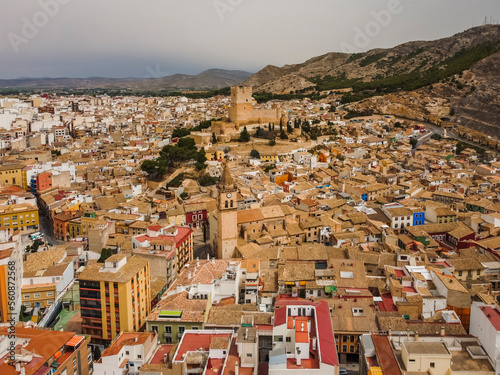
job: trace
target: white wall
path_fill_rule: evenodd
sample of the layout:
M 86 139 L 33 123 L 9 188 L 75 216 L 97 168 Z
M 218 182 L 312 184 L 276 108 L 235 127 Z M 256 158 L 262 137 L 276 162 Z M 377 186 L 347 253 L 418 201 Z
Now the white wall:
M 499 349 L 500 343 L 500 333 L 493 326 L 485 314 L 481 310 L 481 306 L 495 306 L 493 305 L 486 305 L 481 302 L 475 302 L 471 305 L 470 324 L 470 333 L 478 338 L 481 344 L 494 364 L 500 355 Z M 497 374 L 500 369 L 496 368 Z

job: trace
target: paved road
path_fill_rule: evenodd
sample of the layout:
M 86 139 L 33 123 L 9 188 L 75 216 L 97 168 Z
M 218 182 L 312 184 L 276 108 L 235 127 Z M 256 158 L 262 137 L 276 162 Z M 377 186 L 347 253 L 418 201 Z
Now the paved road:
M 470 140 L 462 138 L 458 136 L 454 133 L 450 131 L 447 132 L 447 137 L 453 139 L 461 141 L 481 148 L 487 150 L 491 151 L 496 153 L 497 151 L 488 147 L 484 145 L 481 145 Z M 444 132 L 444 129 L 438 126 L 432 124 L 424 123 L 418 123 L 425 125 L 427 130 L 429 130 L 433 133 L 443 136 Z
M 50 227 L 50 224 L 48 220 L 45 216 L 40 216 L 39 218 L 40 226 L 39 224 L 40 231 L 44 236 L 44 241 L 53 245 L 60 245 L 65 243 L 66 242 L 56 239 L 53 235 L 53 233 Z
M 207 259 L 207 255 L 210 250 L 210 246 L 209 245 L 204 243 L 203 238 L 203 234 L 202 229 L 198 228 L 196 228 L 195 230 L 194 228 L 193 241 L 193 258 Z M 211 254 L 212 258 L 213 254 Z

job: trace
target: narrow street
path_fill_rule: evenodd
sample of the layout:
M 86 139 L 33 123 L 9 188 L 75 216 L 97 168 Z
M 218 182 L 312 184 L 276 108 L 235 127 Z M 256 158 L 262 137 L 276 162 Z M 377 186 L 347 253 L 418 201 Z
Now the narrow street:
M 57 239 L 54 237 L 52 231 L 51 231 L 49 222 L 47 218 L 43 216 L 39 216 L 39 231 L 43 234 L 45 242 L 54 246 L 63 244 L 66 242 Z
M 203 259 L 207 259 L 207 255 L 211 249 L 207 241 L 206 245 L 203 239 L 203 230 L 200 228 L 196 228 L 194 229 L 193 238 L 193 258 L 196 259 L 196 258 Z M 209 255 L 212 257 L 213 255 L 214 254 Z

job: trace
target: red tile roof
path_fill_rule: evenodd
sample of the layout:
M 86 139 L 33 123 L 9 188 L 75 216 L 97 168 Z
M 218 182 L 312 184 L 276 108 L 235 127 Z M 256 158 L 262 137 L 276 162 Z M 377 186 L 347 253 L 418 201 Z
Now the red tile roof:
M 386 336 L 372 335 L 372 339 L 378 356 L 381 368 L 384 374 L 397 375 L 401 375 L 401 372 L 387 337 Z
M 486 316 L 489 320 L 490 322 L 497 331 L 500 331 L 500 312 L 496 309 L 489 306 L 484 307 L 486 308 L 481 308 L 481 310 Z

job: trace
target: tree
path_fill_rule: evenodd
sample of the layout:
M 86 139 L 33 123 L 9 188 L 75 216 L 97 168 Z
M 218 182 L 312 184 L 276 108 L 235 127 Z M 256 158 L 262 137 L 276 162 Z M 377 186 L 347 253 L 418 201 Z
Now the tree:
M 456 155 L 457 155 L 461 154 L 466 148 L 466 147 L 463 143 L 459 142 L 458 142 L 456 146 L 456 151 L 455 149 Z
M 31 248 L 31 252 L 33 253 L 37 252 L 40 245 L 40 241 L 39 240 L 35 240 L 32 245 Z
M 271 132 L 272 130 L 272 126 L 270 122 L 268 125 L 268 131 Z
M 184 192 L 180 194 L 180 198 L 184 200 L 189 197 L 188 193 Z
M 450 116 L 454 116 L 455 114 L 455 109 L 454 108 L 450 108 L 449 114 Z
M 289 122 L 287 122 L 287 131 L 288 133 L 292 133 L 293 131 L 293 129 Z
M 248 142 L 250 139 L 250 135 L 246 127 L 247 126 L 245 126 L 240 134 L 239 141 L 242 142 Z
M 418 143 L 418 139 L 416 137 L 412 137 L 414 138 L 411 138 L 410 143 L 412 147 L 412 149 L 415 149 L 416 148 Z
M 283 130 L 283 123 L 282 118 L 280 118 L 280 122 L 279 127 L 281 133 Z
M 188 129 L 179 127 L 179 128 L 174 129 L 172 133 L 172 138 L 180 138 L 185 137 L 190 134 L 191 131 Z
M 205 224 L 204 223 L 202 227 L 203 231 L 203 242 L 207 243 L 208 237 L 207 225 Z
M 212 134 L 212 143 L 215 144 L 217 143 L 217 138 L 214 131 Z
M 252 149 L 250 153 L 250 156 L 253 158 L 260 158 L 260 154 L 257 150 L 253 149 Z
M 301 126 L 303 131 L 307 133 L 309 133 L 311 129 L 311 127 L 308 121 L 303 121 L 305 122 L 302 122 Z
M 402 125 L 399 121 L 395 123 L 394 126 L 396 128 L 402 128 Z
M 20 314 L 19 319 L 21 322 L 24 315 L 26 308 L 26 306 L 25 305 L 21 305 L 20 308 Z
M 274 140 L 273 138 L 269 140 L 269 145 L 271 146 L 275 146 L 276 144 L 275 138 Z
M 103 248 L 101 251 L 101 255 L 97 262 L 98 263 L 105 263 L 106 259 L 107 259 L 114 254 L 114 251 L 112 249 L 108 248 Z
M 216 177 L 212 177 L 208 174 L 205 174 L 201 176 L 198 181 L 201 186 L 207 186 L 214 185 L 218 180 L 218 178 Z
M 442 136 L 436 133 L 434 133 L 431 137 L 431 139 L 435 140 L 439 140 L 438 141 L 442 139 Z
M 286 133 L 283 129 L 281 129 L 280 134 L 280 139 L 284 140 L 287 139 L 288 139 L 288 137 Z
M 264 135 L 264 130 L 263 128 L 259 126 L 257 129 L 256 134 L 255 132 L 255 137 L 260 138 L 262 138 Z
M 167 165 L 163 160 L 145 160 L 141 165 L 141 169 L 147 173 L 148 173 L 148 177 L 151 179 L 156 179 L 161 177 L 166 173 Z
M 197 163 L 196 164 L 196 168 L 199 170 L 205 169 L 206 167 L 205 161 L 207 160 L 205 151 L 202 147 L 197 153 L 196 159 Z

